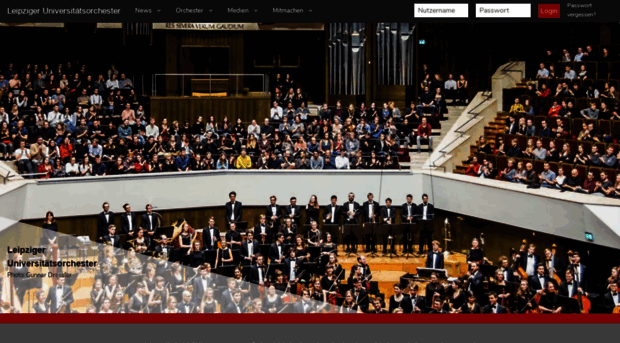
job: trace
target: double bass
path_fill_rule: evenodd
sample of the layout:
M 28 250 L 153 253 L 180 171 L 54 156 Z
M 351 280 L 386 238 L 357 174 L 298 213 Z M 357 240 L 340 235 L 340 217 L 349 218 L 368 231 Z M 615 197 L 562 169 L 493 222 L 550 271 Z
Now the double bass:
M 591 304 L 588 298 L 580 291 L 578 291 L 576 295 L 573 298 L 578 300 L 580 312 L 581 313 L 585 314 L 590 313 L 589 312 L 591 308 Z M 615 312 L 618 308 L 618 307 L 614 307 L 614 313 L 618 313 L 619 312 Z
M 518 265 L 516 269 L 516 271 L 522 280 L 527 280 L 528 278 L 528 276 L 526 272 L 522 267 L 521 265 Z M 524 239 L 520 248 L 520 252 L 525 250 L 527 246 L 527 241 Z M 514 254 L 514 249 L 511 249 L 511 254 Z
M 549 258 L 546 262 L 547 265 L 546 266 L 549 271 L 549 273 L 553 273 L 553 277 L 552 278 L 556 281 L 559 286 L 562 282 L 559 276 L 557 274 L 554 267 L 554 270 L 552 271 L 550 267 L 551 260 Z M 556 253 L 556 245 L 555 242 L 552 246 L 551 252 L 554 257 Z

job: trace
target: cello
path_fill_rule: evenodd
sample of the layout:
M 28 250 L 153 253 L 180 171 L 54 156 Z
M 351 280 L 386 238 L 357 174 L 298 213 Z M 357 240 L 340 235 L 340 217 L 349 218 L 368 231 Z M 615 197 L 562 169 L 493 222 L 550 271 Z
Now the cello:
M 547 268 L 549 271 L 549 273 L 553 273 L 553 277 L 552 278 L 556 281 L 559 286 L 562 282 L 559 276 L 557 274 L 555 270 L 555 268 L 553 268 L 553 271 L 551 270 L 550 265 L 551 259 L 548 259 L 547 262 Z M 555 243 L 553 243 L 552 246 L 551 252 L 552 256 L 555 256 L 556 252 L 556 247 L 557 247 Z
M 580 289 L 577 293 L 573 298 L 578 300 L 579 305 L 580 313 L 586 314 L 590 312 L 591 307 L 591 303 L 587 297 L 586 297 Z M 615 307 L 614 309 L 614 313 L 619 313 L 620 311 L 619 307 Z M 618 312 L 615 311 L 618 310 Z
M 527 280 L 528 278 L 528 276 L 526 272 L 522 267 L 520 264 L 516 269 L 516 271 L 519 275 L 522 280 Z M 527 245 L 527 241 L 524 239 L 520 248 L 520 252 L 525 251 Z M 511 248 L 511 252 L 513 252 L 513 251 Z

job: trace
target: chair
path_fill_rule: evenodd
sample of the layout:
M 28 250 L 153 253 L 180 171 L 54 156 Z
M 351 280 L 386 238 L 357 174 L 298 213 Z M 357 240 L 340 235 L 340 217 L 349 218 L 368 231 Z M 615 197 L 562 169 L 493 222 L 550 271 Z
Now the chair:
M 581 141 L 580 143 L 583 147 L 584 151 L 586 154 L 590 154 L 592 150 L 592 143 L 588 141 Z
M 617 155 L 620 151 L 620 144 L 608 144 L 608 148 L 611 147 L 614 149 L 614 155 Z
M 540 174 L 541 173 L 543 172 L 544 168 L 544 164 L 545 162 L 541 160 L 534 160 L 533 167 L 536 172 Z
M 552 139 L 548 137 L 545 137 L 541 138 L 542 143 L 544 148 L 548 150 L 549 148 L 549 143 L 550 143 Z
M 615 79 L 619 79 L 620 77 L 620 62 L 616 61 L 617 62 L 610 62 L 612 63 L 606 62 L 599 62 L 599 66 L 603 63 L 607 63 L 608 73 L 607 75 L 609 79 L 610 78 Z M 601 78 L 601 75 L 597 77 Z
M 548 162 L 550 166 L 550 170 L 552 170 L 557 176 L 558 171 L 560 168 L 560 167 L 559 163 L 555 162 Z
M 606 143 L 596 142 L 592 144 L 596 146 L 597 146 L 599 154 L 603 155 L 604 154 L 606 153 Z
M 588 169 L 588 172 L 592 172 L 594 174 L 594 178 L 596 181 L 600 181 L 600 174 L 602 170 L 603 169 L 599 167 L 595 167 L 593 166 Z
M 602 170 L 605 171 L 607 175 L 609 181 L 613 183 L 611 184 L 615 184 L 617 173 L 617 171 L 613 169 L 605 168 Z
M 574 165 L 574 167 L 573 168 L 578 170 L 579 174 L 579 178 L 581 178 L 581 180 L 585 180 L 585 178 L 587 174 L 587 167 L 583 165 Z
M 561 163 L 560 162 L 559 166 L 563 171 L 565 176 L 568 177 L 571 175 L 571 172 L 573 168 L 573 164 Z
M 566 142 L 568 143 L 570 148 L 571 152 L 575 153 L 578 151 L 578 147 L 580 144 L 580 142 L 576 140 L 570 139 L 569 138 Z
M 620 121 L 616 120 L 615 119 L 612 123 L 612 129 L 611 127 L 612 136 L 616 138 L 619 138 L 620 136 Z
M 501 156 L 497 156 L 496 160 L 497 162 L 496 167 L 498 171 L 502 171 L 507 167 L 507 163 L 508 159 L 506 156 L 500 155 Z
M 605 135 L 610 135 L 611 133 L 611 128 L 612 124 L 610 120 L 598 120 L 598 129 L 600 134 Z
M 584 121 L 584 119 L 582 118 L 575 118 L 571 120 L 571 124 L 572 132 L 576 134 L 578 137 L 579 132 L 581 132 Z

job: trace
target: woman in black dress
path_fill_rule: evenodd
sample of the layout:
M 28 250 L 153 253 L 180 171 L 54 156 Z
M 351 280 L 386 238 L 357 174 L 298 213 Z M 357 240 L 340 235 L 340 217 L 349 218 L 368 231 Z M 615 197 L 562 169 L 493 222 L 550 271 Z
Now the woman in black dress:
M 39 290 L 36 294 L 36 296 L 37 302 L 34 304 L 33 309 L 35 313 L 50 313 L 50 309 L 46 304 L 45 302 L 46 298 L 45 291 L 43 290 Z
M 455 310 L 461 308 L 464 303 L 468 300 L 468 296 L 463 288 L 463 283 L 459 280 L 455 280 L 450 283 L 451 284 L 447 287 L 446 294 L 449 298 L 449 302 L 452 306 L 452 309 Z M 444 308 L 445 310 L 450 311 L 450 308 Z
M 213 288 L 209 287 L 206 290 L 201 303 L 200 308 L 200 313 L 219 313 L 217 309 L 218 303 L 215 299 L 214 300 L 213 293 L 214 293 Z
M 176 307 L 177 303 L 176 297 L 172 296 L 168 299 L 167 306 L 167 307 L 164 311 L 164 313 L 179 313 L 179 311 Z
M 58 228 L 55 222 L 54 216 L 53 212 L 49 211 L 46 214 L 44 222 L 42 226 L 43 230 L 43 235 L 39 244 L 43 246 L 43 245 L 47 246 L 53 244 L 57 244 Z
M 546 286 L 540 298 L 539 307 L 542 313 L 560 313 L 562 310 L 561 303 L 559 302 L 558 295 L 553 282 L 547 280 Z
M 477 303 L 476 298 L 472 292 L 467 292 L 467 299 L 468 299 L 466 303 L 462 304 L 460 308 L 455 311 L 458 313 L 473 314 L 477 314 L 481 313 L 481 308 L 479 304 Z
M 155 285 L 150 294 L 148 304 L 150 313 L 163 313 L 164 308 L 164 304 L 166 304 L 169 296 L 169 290 L 165 286 L 165 279 L 161 276 L 155 276 Z
M 295 239 L 295 255 L 301 259 L 305 262 L 309 262 L 310 254 L 307 250 L 306 247 L 305 243 L 302 236 L 301 235 L 297 235 Z
M 262 308 L 263 312 L 268 313 L 277 313 L 281 310 L 283 302 L 280 295 L 276 294 L 276 288 L 274 285 L 270 285 L 267 295 L 263 299 L 262 304 Z
M 342 304 L 341 306 L 340 313 L 356 313 L 360 312 L 361 313 L 358 308 L 358 306 L 355 302 L 351 291 L 347 291 L 345 294 L 345 299 Z
M 306 225 L 310 224 L 313 222 L 319 223 L 319 206 L 318 202 L 317 197 L 316 195 L 312 195 L 306 207 Z
M 309 247 L 320 247 L 322 244 L 321 233 L 318 229 L 318 223 L 316 222 L 312 222 L 311 225 L 311 230 L 307 232 L 306 237 L 306 243 L 307 243 Z
M 286 281 L 283 274 L 281 270 L 276 269 L 276 278 L 274 283 L 275 289 L 279 291 L 280 292 L 286 292 L 289 284 Z
M 326 266 L 324 267 L 327 268 L 332 267 L 334 275 L 340 280 L 344 280 L 345 276 L 343 271 L 344 269 L 343 268 L 338 262 L 337 256 L 333 253 L 329 255 L 329 260 Z
M 111 300 L 111 310 L 115 313 L 127 313 L 127 305 L 125 302 L 125 293 L 121 290 L 119 289 Z
M 330 233 L 326 233 L 325 236 L 325 240 L 321 245 L 321 265 L 325 265 L 329 262 L 330 256 L 331 254 L 337 255 L 337 245 L 333 241 L 332 235 Z
M 474 238 L 472 241 L 472 247 L 469 251 L 467 261 L 470 262 L 477 262 L 479 263 L 483 261 L 488 261 L 484 255 L 484 251 L 480 248 L 478 239 Z
M 538 311 L 538 304 L 534 300 L 535 293 L 532 293 L 527 280 L 522 280 L 519 288 L 516 294 L 516 306 L 515 313 L 527 313 L 530 311 Z
M 511 310 L 511 302 L 512 296 L 507 287 L 508 285 L 504 278 L 504 274 L 501 269 L 497 269 L 495 273 L 495 277 L 493 283 L 491 283 L 489 288 L 497 294 L 497 299 L 498 303 L 503 306 L 509 311 Z
M 205 253 L 202 249 L 201 246 L 201 242 L 197 240 L 195 240 L 192 247 L 191 251 L 189 251 L 189 259 L 190 265 L 194 268 L 196 268 L 203 264 L 205 260 Z
M 192 236 L 189 231 L 189 226 L 186 222 L 182 227 L 182 231 L 179 236 L 178 241 L 180 249 L 181 262 L 185 264 L 185 263 L 189 262 L 189 254 L 191 247 Z
M 171 265 L 171 273 L 168 282 L 170 292 L 169 293 L 171 297 L 180 298 L 182 293 L 187 287 L 184 282 L 180 264 L 176 263 Z
M 393 314 L 395 310 L 399 309 L 401 313 L 411 313 L 413 309 L 412 308 L 412 304 L 410 301 L 406 301 L 407 297 L 402 293 L 401 285 L 398 283 L 393 286 L 394 288 L 394 295 L 391 296 L 389 300 L 389 312 Z
M 229 266 L 234 264 L 233 260 L 233 256 L 231 250 L 228 246 L 226 237 L 222 237 L 221 240 L 221 248 L 218 248 L 216 256 L 216 264 L 215 269 L 219 266 Z
M 129 301 L 128 309 L 130 313 L 143 313 L 147 306 L 147 297 L 148 295 L 145 284 L 142 282 L 137 282 L 137 289 L 136 294 L 133 295 Z
M 101 279 L 97 279 L 93 285 L 90 293 L 91 303 L 95 308 L 98 312 L 101 307 L 105 298 L 105 291 L 103 288 Z

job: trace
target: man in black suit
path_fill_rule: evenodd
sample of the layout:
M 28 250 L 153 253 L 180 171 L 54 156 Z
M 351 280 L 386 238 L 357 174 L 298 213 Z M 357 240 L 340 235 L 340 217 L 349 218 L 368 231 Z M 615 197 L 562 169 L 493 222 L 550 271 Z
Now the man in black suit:
M 236 200 L 236 193 L 237 192 L 233 191 L 229 193 L 229 197 L 230 201 L 226 203 L 225 208 L 225 215 L 228 226 L 232 222 L 238 222 L 242 220 L 242 203 Z
M 120 237 L 114 233 L 116 233 L 116 226 L 112 224 L 110 224 L 108 230 L 108 235 L 103 236 L 103 243 L 107 245 L 113 246 L 115 248 L 120 249 L 121 247 Z
M 220 299 L 220 308 L 225 310 L 228 306 L 229 304 L 233 302 L 234 293 L 236 290 L 236 282 L 234 278 L 226 278 L 227 280 L 227 287 L 222 293 Z
M 507 257 L 502 255 L 499 259 L 499 269 L 504 275 L 504 280 L 508 282 L 514 282 L 515 277 L 514 272 L 514 271 L 509 265 L 509 261 Z
M 293 307 L 293 312 L 296 313 L 316 313 L 315 305 L 312 302 L 310 298 L 310 294 L 308 290 L 304 289 L 302 293 L 302 301 L 295 303 Z
M 367 311 L 370 303 L 368 295 L 368 290 L 363 289 L 361 280 L 357 279 L 353 279 L 353 285 L 354 287 L 352 291 L 353 299 L 358 306 L 359 309 L 363 312 Z
M 209 226 L 203 229 L 202 237 L 203 241 L 203 245 L 204 249 L 210 251 L 214 251 L 218 249 L 218 243 L 221 239 L 219 228 L 215 227 L 215 221 L 212 216 L 209 220 Z
M 134 232 L 138 227 L 136 218 L 135 213 L 131 212 L 131 206 L 127 203 L 123 205 L 124 213 L 120 215 L 121 219 L 121 225 L 122 233 L 128 235 L 133 238 Z
M 110 211 L 110 206 L 108 202 L 104 202 L 102 206 L 103 210 L 98 216 L 97 237 L 97 242 L 102 242 L 104 236 L 107 234 L 109 225 L 114 223 L 114 212 Z
M 270 248 L 269 256 L 271 263 L 282 263 L 286 254 L 284 250 L 284 236 L 281 232 L 276 235 L 276 243 L 272 244 Z
M 504 314 L 508 313 L 506 308 L 500 305 L 497 301 L 498 298 L 496 293 L 494 292 L 490 292 L 488 298 L 490 303 L 483 307 L 482 313 L 489 314 Z
M 406 202 L 402 204 L 401 209 L 401 223 L 415 223 L 415 218 L 417 211 L 417 205 L 413 201 L 413 197 L 410 193 L 406 197 Z M 404 230 L 402 238 L 403 246 L 403 253 L 409 253 L 413 254 L 413 233 L 410 228 Z
M 254 284 L 263 286 L 267 279 L 266 270 L 263 257 L 261 254 L 257 254 L 256 259 L 256 264 L 251 267 L 249 274 L 249 281 Z
M 341 206 L 337 205 L 337 195 L 332 195 L 330 200 L 331 202 L 325 207 L 324 216 L 324 223 L 331 225 L 339 225 L 341 217 Z
M 344 225 L 353 225 L 358 224 L 357 218 L 361 212 L 359 203 L 354 201 L 355 197 L 354 193 L 348 193 L 348 202 L 345 202 L 341 207 L 344 218 Z M 344 238 L 346 246 L 346 252 L 357 252 L 357 237 L 353 231 Z
M 271 244 L 272 238 L 272 234 L 269 223 L 268 225 L 267 223 L 266 216 L 264 215 L 260 215 L 259 224 L 254 225 L 254 234 L 257 239 L 262 243 L 259 244 Z
M 71 305 L 74 301 L 73 292 L 71 288 L 65 284 L 65 277 L 59 277 L 55 286 L 50 287 L 47 297 L 45 302 L 50 309 L 50 313 L 71 313 Z
M 145 230 L 149 238 L 153 237 L 156 231 L 159 226 L 159 222 L 157 214 L 153 213 L 153 206 L 150 204 L 146 204 L 146 213 L 142 216 L 142 220 L 140 224 L 141 229 Z
M 195 303 L 191 301 L 192 297 L 191 293 L 187 290 L 182 292 L 182 301 L 178 303 L 176 307 L 180 314 L 181 313 L 198 313 L 198 307 Z
M 160 257 L 156 263 L 156 276 L 163 276 L 164 272 L 168 270 L 169 264 L 169 259 L 171 254 L 172 248 L 168 243 L 166 235 L 160 235 L 160 245 L 155 247 L 156 257 Z M 168 256 L 168 258 L 164 258 L 164 256 Z
M 203 297 L 206 292 L 207 288 L 211 288 L 215 289 L 216 285 L 216 280 L 215 275 L 211 274 L 211 266 L 207 263 L 203 263 L 199 268 L 199 275 L 192 280 L 193 288 L 192 298 L 192 302 L 198 304 L 202 302 Z
M 574 278 L 577 283 L 582 289 L 587 296 L 587 281 L 585 272 L 586 268 L 581 262 L 580 253 L 576 251 L 573 254 L 573 259 L 572 270 L 574 274 Z
M 254 236 L 252 231 L 248 231 L 246 235 L 247 239 L 241 244 L 240 252 L 243 259 L 242 265 L 246 266 L 254 264 L 255 256 L 260 252 L 259 245 L 258 241 L 254 240 Z
M 378 202 L 374 201 L 374 196 L 372 193 L 368 193 L 367 197 L 367 201 L 363 203 L 362 208 L 362 219 L 364 224 L 371 223 L 378 223 L 378 218 L 380 214 L 380 207 Z M 367 253 L 375 251 L 376 240 L 376 236 L 373 232 L 372 234 L 365 234 L 365 252 Z
M 272 227 L 276 227 L 276 228 L 280 226 L 280 221 L 282 217 L 281 207 L 277 203 L 277 199 L 275 195 L 270 196 L 270 205 L 267 206 L 265 210 L 265 216 L 268 220 L 268 222 Z
M 364 313 L 371 314 L 387 314 L 390 312 L 383 308 L 383 301 L 381 297 L 375 297 L 372 303 L 373 307 L 373 309 L 372 310 L 368 310 Z
M 428 202 L 428 195 L 423 193 L 422 198 L 422 203 L 418 205 L 418 210 L 417 208 L 416 214 L 417 219 L 425 221 L 434 219 L 434 206 Z M 432 225 L 430 225 L 430 230 L 428 227 L 428 222 L 422 222 L 422 226 L 423 228 L 420 233 L 420 242 L 419 249 L 420 253 L 424 252 L 426 247 L 430 248 L 432 239 Z
M 225 307 L 224 313 L 243 313 L 243 306 L 241 302 L 241 291 L 235 289 L 232 293 L 232 301 L 228 303 L 226 309 Z
M 529 285 L 532 292 L 535 293 L 544 289 L 549 279 L 545 274 L 545 266 L 542 264 L 538 264 L 536 268 L 536 274 L 532 276 L 529 277 Z
M 370 268 L 364 255 L 361 255 L 357 257 L 357 265 L 352 266 L 349 274 L 350 276 L 355 275 L 355 271 L 356 269 L 360 269 L 362 277 L 361 281 L 364 283 L 371 280 L 372 278 L 372 272 Z
M 540 259 L 535 253 L 536 248 L 534 244 L 530 244 L 527 251 L 522 251 L 516 256 L 518 259 L 517 264 L 526 272 L 528 276 L 533 276 L 536 272 L 536 266 L 540 263 Z
M 475 296 L 479 304 L 486 303 L 487 298 L 484 291 L 484 277 L 480 272 L 478 268 L 478 264 L 475 262 L 470 262 L 470 270 L 467 274 L 467 278 L 469 279 L 469 284 L 468 291 L 472 292 Z
M 291 197 L 290 200 L 290 204 L 285 207 L 284 212 L 284 218 L 291 219 L 296 226 L 300 228 L 300 224 L 301 212 L 300 207 L 296 205 L 296 197 Z
M 567 280 L 563 282 L 559 285 L 558 294 L 564 296 L 573 298 L 577 293 L 578 295 L 579 288 L 578 284 L 574 281 L 574 275 L 572 270 L 567 270 L 565 273 L 565 280 Z
M 387 197 L 386 202 L 386 206 L 381 209 L 381 215 L 383 224 L 396 224 L 395 220 L 396 216 L 396 209 L 392 205 L 392 199 Z M 387 254 L 388 239 L 388 235 L 383 235 L 383 240 L 384 254 Z M 395 241 L 394 236 L 391 232 L 390 234 L 392 237 L 390 247 L 392 253 L 395 254 Z
M 296 257 L 296 253 L 294 248 L 289 248 L 288 257 L 284 259 L 284 275 L 288 278 L 291 283 L 291 289 L 292 291 L 296 290 L 296 283 L 300 281 L 304 275 L 304 272 L 302 266 L 303 259 Z
M 444 258 L 443 254 L 439 251 L 439 247 L 440 243 L 438 241 L 434 240 L 432 243 L 432 251 L 427 255 L 426 264 L 426 268 L 440 269 L 444 269 Z
M 620 307 L 620 293 L 618 290 L 618 286 L 616 281 L 610 283 L 610 292 L 609 292 L 604 295 L 604 305 L 607 311 L 605 312 L 609 313 L 613 313 L 613 312 L 616 307 Z
M 410 303 L 411 313 L 423 313 L 425 310 L 426 298 L 419 295 L 419 287 L 417 283 L 409 283 L 409 294 L 408 299 L 404 300 Z

